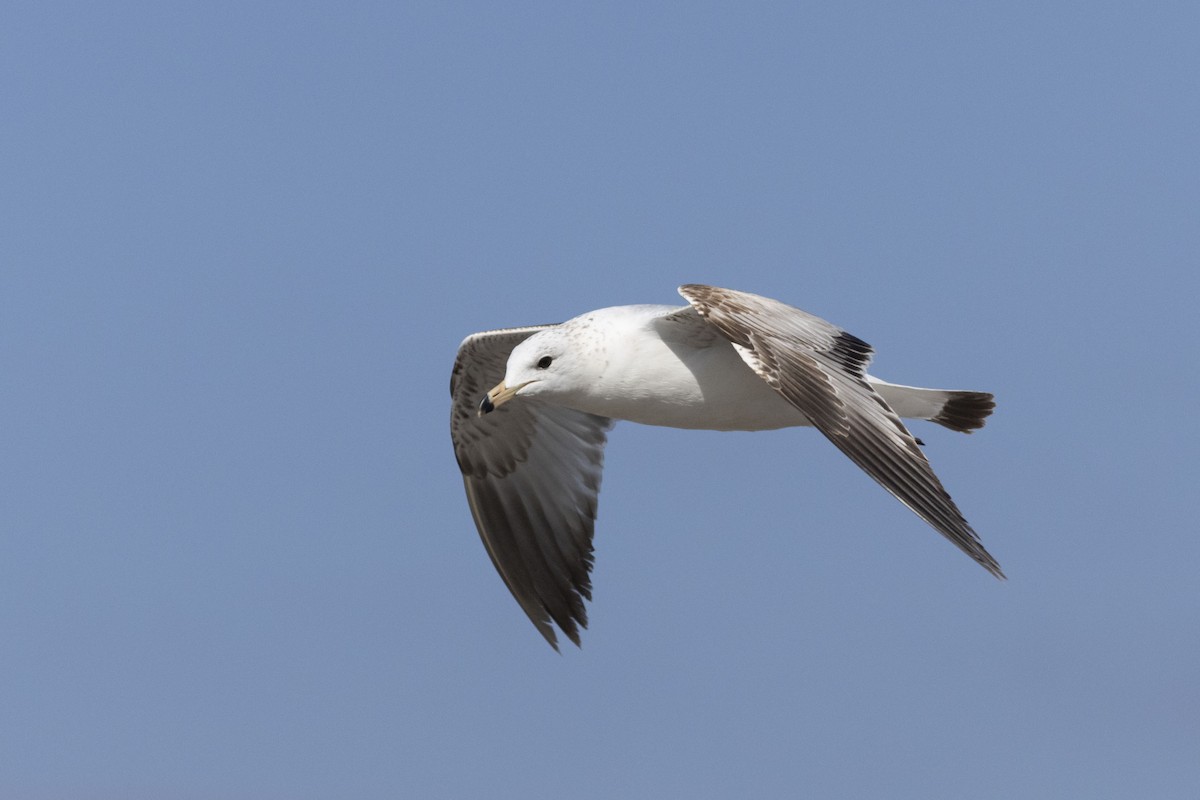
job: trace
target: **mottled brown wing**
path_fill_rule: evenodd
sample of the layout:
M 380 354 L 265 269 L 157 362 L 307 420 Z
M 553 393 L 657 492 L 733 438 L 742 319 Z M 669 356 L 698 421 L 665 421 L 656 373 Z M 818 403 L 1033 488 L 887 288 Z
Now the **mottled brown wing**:
M 873 350 L 867 343 L 817 317 L 778 301 L 743 292 L 693 284 L 678 289 L 704 319 L 719 330 L 754 371 L 804 414 L 836 446 L 881 485 L 993 575 L 1003 579 L 1003 573 L 947 493 L 915 440 L 898 416 L 864 378 Z
M 504 582 L 540 633 L 557 649 L 557 640 L 551 621 L 572 641 L 579 645 L 579 629 L 588 625 L 584 599 L 591 600 L 592 540 L 606 434 L 613 424 L 606 418 L 521 398 L 480 417 L 477 412 L 483 394 L 503 379 L 509 353 L 521 341 L 549 325 L 485 332 L 469 336 L 460 346 L 451 379 L 451 435 L 471 511 L 485 548 Z

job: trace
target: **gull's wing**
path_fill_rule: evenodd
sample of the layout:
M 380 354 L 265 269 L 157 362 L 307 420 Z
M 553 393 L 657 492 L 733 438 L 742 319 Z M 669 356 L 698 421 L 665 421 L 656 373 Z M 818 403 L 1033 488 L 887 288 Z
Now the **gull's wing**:
M 474 520 L 490 558 L 516 600 L 548 642 L 558 649 L 552 620 L 573 643 L 580 644 L 578 628 L 588 624 L 583 599 L 591 600 L 592 537 L 602 470 L 603 449 L 612 420 L 523 397 L 481 417 L 477 412 L 484 394 L 503 379 L 509 354 L 517 344 L 548 325 L 485 332 L 472 335 L 460 345 L 451 379 L 451 436 Z
M 987 551 L 939 481 L 915 440 L 898 416 L 864 378 L 873 350 L 868 344 L 824 320 L 777 301 L 748 293 L 689 283 L 678 290 L 694 309 L 731 342 L 744 361 L 762 378 L 805 415 L 832 442 L 881 485 L 993 575 L 1004 578 L 999 565 Z

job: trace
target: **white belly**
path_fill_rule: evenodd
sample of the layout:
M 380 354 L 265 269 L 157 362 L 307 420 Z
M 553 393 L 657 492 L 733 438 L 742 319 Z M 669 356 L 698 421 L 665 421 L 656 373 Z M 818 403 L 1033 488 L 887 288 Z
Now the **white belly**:
M 654 371 L 632 368 L 619 375 L 607 376 L 576 404 L 580 410 L 648 425 L 693 429 L 722 430 L 766 430 L 811 424 L 805 416 L 765 382 L 745 363 L 728 342 L 719 342 L 710 347 L 694 350 L 671 350 L 663 343 L 661 351 L 640 362 L 655 365 Z

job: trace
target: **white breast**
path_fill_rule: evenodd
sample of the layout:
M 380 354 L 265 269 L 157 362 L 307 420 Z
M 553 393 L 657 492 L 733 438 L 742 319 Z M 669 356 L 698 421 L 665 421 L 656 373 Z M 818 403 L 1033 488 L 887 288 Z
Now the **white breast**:
M 644 331 L 630 331 L 630 336 L 609 352 L 621 355 L 610 360 L 603 375 L 571 403 L 579 409 L 604 416 L 651 425 L 692 429 L 727 430 L 764 430 L 810 424 L 807 419 L 747 366 L 728 341 L 718 337 L 700 348 L 677 342 L 668 342 L 656 336 L 647 336 Z

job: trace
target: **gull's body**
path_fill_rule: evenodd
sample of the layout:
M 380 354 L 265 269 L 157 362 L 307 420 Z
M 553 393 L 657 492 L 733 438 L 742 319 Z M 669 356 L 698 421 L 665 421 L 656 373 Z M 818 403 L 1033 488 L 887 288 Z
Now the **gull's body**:
M 453 402 L 451 432 L 473 515 L 492 560 L 520 605 L 551 644 L 556 644 L 551 619 L 578 644 L 577 624 L 587 626 L 582 598 L 590 598 L 591 542 L 606 431 L 619 419 L 651 425 L 711 430 L 761 430 L 813 425 L 877 481 L 989 571 L 1002 574 L 941 485 L 900 417 L 927 419 L 965 433 L 982 426 L 994 406 L 990 394 L 897 386 L 866 375 L 871 347 L 825 321 L 774 300 L 725 289 L 690 284 L 680 289 L 690 306 L 627 305 L 593 311 L 559 325 L 491 331 L 467 337 L 460 348 L 451 384 Z
M 597 327 L 605 332 L 604 342 L 594 345 L 598 368 L 576 387 L 576 392 L 560 401 L 565 405 L 605 417 L 656 426 L 714 430 L 766 430 L 810 424 L 801 411 L 776 392 L 745 363 L 731 344 L 709 326 L 691 324 L 691 320 L 670 321 L 671 315 L 685 310 L 677 306 L 635 305 L 600 309 L 564 324 L 588 341 L 587 330 Z M 611 369 L 611 352 L 622 352 L 624 363 L 620 369 Z

